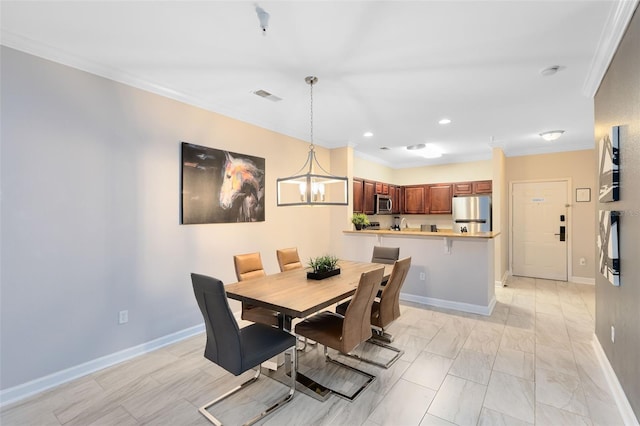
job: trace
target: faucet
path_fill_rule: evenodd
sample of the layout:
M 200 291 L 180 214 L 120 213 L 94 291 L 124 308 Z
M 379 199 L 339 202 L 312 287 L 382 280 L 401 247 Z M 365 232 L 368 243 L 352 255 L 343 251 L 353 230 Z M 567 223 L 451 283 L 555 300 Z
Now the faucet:
M 401 221 L 400 228 L 402 228 L 402 224 L 404 223 L 405 224 L 405 228 L 408 228 L 408 224 L 406 220 L 406 218 L 402 218 Z

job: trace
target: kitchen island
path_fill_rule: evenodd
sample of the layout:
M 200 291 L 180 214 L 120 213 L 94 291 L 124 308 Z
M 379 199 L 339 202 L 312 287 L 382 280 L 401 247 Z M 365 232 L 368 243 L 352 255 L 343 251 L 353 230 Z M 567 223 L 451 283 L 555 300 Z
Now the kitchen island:
M 494 237 L 500 233 L 494 232 L 473 233 L 433 232 L 426 232 L 411 228 L 402 231 L 382 230 L 343 231 L 344 258 L 359 261 L 370 261 L 374 245 L 400 247 L 400 258 L 412 256 L 411 268 L 401 291 L 401 300 L 484 315 L 490 315 L 495 305 L 494 252 Z

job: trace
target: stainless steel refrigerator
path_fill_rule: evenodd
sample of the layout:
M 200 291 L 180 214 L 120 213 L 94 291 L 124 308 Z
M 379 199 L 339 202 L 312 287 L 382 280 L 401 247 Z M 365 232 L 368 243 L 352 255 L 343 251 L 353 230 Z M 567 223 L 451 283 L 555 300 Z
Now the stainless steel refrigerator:
M 491 231 L 491 195 L 482 195 L 480 196 L 468 196 L 454 197 L 452 206 L 453 226 L 453 232 L 459 233 L 466 232 L 472 233 L 481 232 L 487 232 Z

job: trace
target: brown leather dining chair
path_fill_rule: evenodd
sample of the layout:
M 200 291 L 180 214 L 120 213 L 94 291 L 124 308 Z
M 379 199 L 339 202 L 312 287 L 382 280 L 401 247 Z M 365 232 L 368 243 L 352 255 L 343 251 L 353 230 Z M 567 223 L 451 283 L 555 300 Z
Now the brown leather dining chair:
M 324 345 L 324 354 L 327 361 L 340 365 L 365 377 L 366 381 L 353 395 L 347 395 L 331 388 L 331 392 L 350 400 L 355 399 L 376 377 L 364 371 L 350 366 L 329 357 L 327 347 L 334 349 L 344 354 L 351 352 L 359 345 L 369 339 L 372 335 L 370 320 L 372 304 L 384 273 L 384 268 L 381 267 L 361 275 L 358 286 L 350 304 L 347 308 L 344 317 L 333 312 L 326 311 L 312 316 L 295 325 L 295 334 L 314 340 L 320 344 Z
M 276 253 L 281 273 L 282 272 L 297 269 L 302 269 L 303 265 L 300 260 L 298 253 L 297 248 L 286 248 L 284 249 L 277 249 Z
M 396 352 L 396 354 L 392 359 L 385 363 L 381 363 L 377 361 L 355 356 L 356 358 L 385 368 L 388 368 L 403 355 L 403 351 L 387 344 L 392 342 L 392 336 L 385 332 L 385 327 L 387 327 L 401 315 L 399 300 L 400 291 L 408 273 L 411 263 L 411 256 L 400 260 L 396 261 L 387 284 L 382 290 L 379 300 L 374 300 L 372 305 L 370 322 L 373 329 L 372 338 L 369 342 Z M 346 315 L 350 301 L 339 304 L 336 308 L 336 313 L 342 315 Z M 377 341 L 381 339 L 384 343 Z
M 243 254 L 234 256 L 234 262 L 235 270 L 238 281 L 244 281 L 258 278 L 266 276 L 262 263 L 260 252 Z M 255 322 L 282 328 L 282 323 L 283 319 L 282 315 L 277 312 L 266 308 L 256 306 L 242 302 L 242 307 L 241 318 L 244 320 Z
M 398 247 L 374 246 L 372 256 L 371 262 L 373 263 L 392 264 L 399 259 L 400 248 Z M 382 283 L 383 287 L 387 283 L 387 279 L 383 279 Z M 376 296 L 380 297 L 380 293 Z
M 372 256 L 371 262 L 373 263 L 394 264 L 395 261 L 399 259 L 399 254 L 400 248 L 396 247 L 374 246 Z
M 199 412 L 212 423 L 219 426 L 223 424 L 207 409 L 259 379 L 261 363 L 287 350 L 291 351 L 290 384 L 288 392 L 271 406 L 245 424 L 253 424 L 290 401 L 293 397 L 296 385 L 296 338 L 288 332 L 261 324 L 252 324 L 240 329 L 229 306 L 224 286 L 221 280 L 212 277 L 192 273 L 191 277 L 195 297 L 204 319 L 206 334 L 205 358 L 218 365 L 236 376 L 256 367 L 256 373 L 248 380 L 199 408 Z

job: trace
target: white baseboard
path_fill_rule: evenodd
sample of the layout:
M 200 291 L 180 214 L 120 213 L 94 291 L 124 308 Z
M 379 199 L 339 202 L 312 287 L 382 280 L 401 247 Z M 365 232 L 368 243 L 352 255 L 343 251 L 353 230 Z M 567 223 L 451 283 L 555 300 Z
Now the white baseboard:
M 571 276 L 569 280 L 571 282 L 580 284 L 595 285 L 595 278 L 581 277 L 575 276 Z
M 159 338 L 79 365 L 42 377 L 14 387 L 5 389 L 0 391 L 0 407 L 10 404 L 73 380 L 133 358 L 139 356 L 185 339 L 205 331 L 204 323 Z
M 501 279 L 495 281 L 495 286 L 498 287 L 505 287 L 509 275 L 509 271 L 505 271 Z
M 616 374 L 611 365 L 595 333 L 592 343 L 601 368 L 607 381 L 621 416 L 626 426 L 639 426 L 638 421 L 619 381 Z
M 478 305 L 433 298 L 400 293 L 400 300 L 417 303 L 418 304 L 461 311 L 471 313 L 490 316 L 495 306 L 496 302 L 495 295 L 487 306 Z

